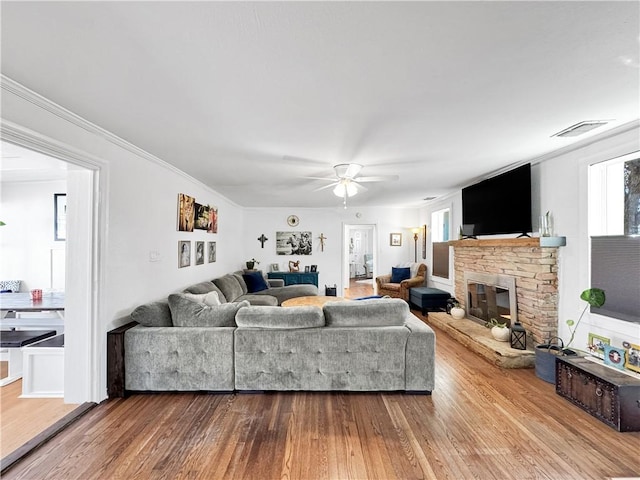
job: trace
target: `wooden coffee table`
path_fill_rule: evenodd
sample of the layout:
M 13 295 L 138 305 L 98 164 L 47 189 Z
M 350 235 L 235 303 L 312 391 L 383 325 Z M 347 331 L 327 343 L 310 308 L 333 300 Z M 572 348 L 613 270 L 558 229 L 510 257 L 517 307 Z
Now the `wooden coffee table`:
M 315 306 L 322 307 L 326 303 L 330 301 L 343 301 L 348 300 L 342 297 L 330 296 L 302 296 L 285 300 L 281 305 L 282 307 L 305 306 Z

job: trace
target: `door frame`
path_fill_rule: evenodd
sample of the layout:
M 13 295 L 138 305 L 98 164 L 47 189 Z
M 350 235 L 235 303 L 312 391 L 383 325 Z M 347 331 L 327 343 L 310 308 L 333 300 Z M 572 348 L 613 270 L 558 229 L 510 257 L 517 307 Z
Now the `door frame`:
M 350 261 L 349 246 L 351 235 L 350 235 L 353 230 L 368 230 L 370 231 L 373 243 L 372 249 L 373 257 L 373 278 L 375 279 L 378 261 L 378 244 L 377 223 L 371 223 L 355 224 L 349 223 L 343 223 L 342 256 L 341 281 L 342 285 L 342 296 L 345 296 L 345 290 L 349 288 L 350 282 Z

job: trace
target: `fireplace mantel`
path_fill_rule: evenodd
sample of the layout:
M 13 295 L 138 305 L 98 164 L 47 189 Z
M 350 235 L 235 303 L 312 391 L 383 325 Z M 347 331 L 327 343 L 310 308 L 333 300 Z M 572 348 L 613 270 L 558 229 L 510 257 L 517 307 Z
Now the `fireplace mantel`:
M 530 238 L 532 237 L 523 237 L 521 238 L 491 239 L 467 239 L 451 241 L 448 243 L 455 248 L 458 247 L 540 247 L 540 241 L 538 237 Z

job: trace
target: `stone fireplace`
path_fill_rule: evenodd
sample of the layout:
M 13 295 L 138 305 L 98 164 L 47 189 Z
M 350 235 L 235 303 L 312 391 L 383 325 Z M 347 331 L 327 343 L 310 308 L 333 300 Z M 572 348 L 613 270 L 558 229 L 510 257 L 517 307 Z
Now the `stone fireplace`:
M 469 313 L 468 277 L 489 280 L 488 282 L 474 282 L 493 285 L 498 283 L 498 294 L 503 294 L 504 286 L 496 279 L 509 277 L 515 285 L 515 297 L 509 301 L 514 301 L 518 320 L 523 326 L 533 344 L 543 343 L 557 334 L 557 289 L 558 285 L 557 266 L 557 248 L 540 247 L 538 238 L 519 238 L 513 239 L 479 240 L 470 239 L 451 242 L 454 248 L 455 294 L 456 298 Z
M 467 317 L 484 324 L 493 318 L 500 322 L 504 323 L 509 327 L 518 320 L 517 315 L 517 302 L 515 278 L 510 276 L 466 271 L 465 274 Z

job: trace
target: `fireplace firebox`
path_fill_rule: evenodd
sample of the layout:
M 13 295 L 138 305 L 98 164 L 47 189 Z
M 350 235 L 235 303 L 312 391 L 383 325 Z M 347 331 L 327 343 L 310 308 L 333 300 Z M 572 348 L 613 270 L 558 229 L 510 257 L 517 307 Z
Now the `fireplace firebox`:
M 484 324 L 492 318 L 505 323 L 509 326 L 517 321 L 517 302 L 515 278 L 510 276 L 473 272 L 465 272 L 467 317 L 479 323 Z

